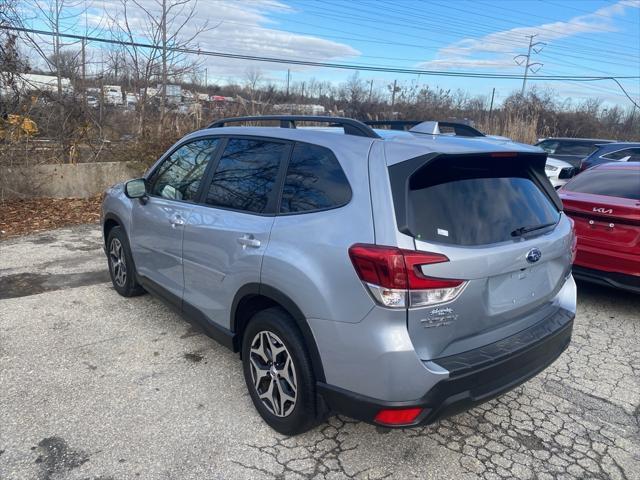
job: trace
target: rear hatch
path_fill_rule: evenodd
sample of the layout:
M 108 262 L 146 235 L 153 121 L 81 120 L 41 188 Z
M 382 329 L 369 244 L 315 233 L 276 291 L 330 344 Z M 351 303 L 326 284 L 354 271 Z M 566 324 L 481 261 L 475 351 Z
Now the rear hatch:
M 446 261 L 418 266 L 420 275 L 427 278 L 462 280 L 462 287 L 444 302 L 417 302 L 408 308 L 408 328 L 414 347 L 424 361 L 471 350 L 505 338 L 527 328 L 554 312 L 553 299 L 565 283 L 571 269 L 571 245 L 573 237 L 571 221 L 561 212 L 561 203 L 544 173 L 545 155 L 522 153 L 501 152 L 493 154 L 453 155 L 429 155 L 406 162 L 389 167 L 398 226 L 401 231 L 413 237 L 416 251 L 445 255 Z M 406 181 L 401 182 L 398 177 L 403 175 Z

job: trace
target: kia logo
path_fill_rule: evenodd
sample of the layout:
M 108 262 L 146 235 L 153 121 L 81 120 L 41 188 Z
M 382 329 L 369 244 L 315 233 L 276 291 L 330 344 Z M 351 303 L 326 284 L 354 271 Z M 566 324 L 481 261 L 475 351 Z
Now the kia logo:
M 610 209 L 606 209 L 603 207 L 594 207 L 593 210 L 593 212 L 601 213 L 606 214 L 612 214 L 614 210 Z
M 535 263 L 539 261 L 542 255 L 541 251 L 537 248 L 533 248 L 527 253 L 526 258 L 527 262 L 531 263 Z

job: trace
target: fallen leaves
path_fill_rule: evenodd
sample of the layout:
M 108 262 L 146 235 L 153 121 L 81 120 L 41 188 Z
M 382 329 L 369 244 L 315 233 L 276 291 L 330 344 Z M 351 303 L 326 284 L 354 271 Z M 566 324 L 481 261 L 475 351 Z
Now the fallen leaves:
M 100 219 L 101 195 L 88 198 L 45 198 L 6 200 L 0 203 L 0 239 L 3 239 L 58 228 L 70 225 L 98 223 Z

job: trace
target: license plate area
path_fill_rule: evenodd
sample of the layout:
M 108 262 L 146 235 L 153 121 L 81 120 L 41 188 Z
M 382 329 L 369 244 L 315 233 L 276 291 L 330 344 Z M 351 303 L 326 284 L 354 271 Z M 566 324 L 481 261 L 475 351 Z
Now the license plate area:
M 543 264 L 524 268 L 489 278 L 488 283 L 488 305 L 491 314 L 497 314 L 507 311 L 520 308 L 526 305 L 536 302 L 552 293 L 558 283 L 562 274 L 562 268 L 558 262 L 551 261 Z

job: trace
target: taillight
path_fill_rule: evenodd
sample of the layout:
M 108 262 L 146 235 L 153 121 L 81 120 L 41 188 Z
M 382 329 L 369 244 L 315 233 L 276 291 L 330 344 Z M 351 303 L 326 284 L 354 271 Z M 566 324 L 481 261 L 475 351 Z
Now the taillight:
M 363 281 L 377 302 L 386 307 L 400 308 L 426 306 L 453 300 L 462 290 L 467 283 L 462 280 L 427 277 L 422 273 L 421 266 L 449 261 L 447 257 L 441 254 L 399 249 L 400 248 L 363 244 L 355 244 L 349 250 L 349 254 L 359 278 Z

